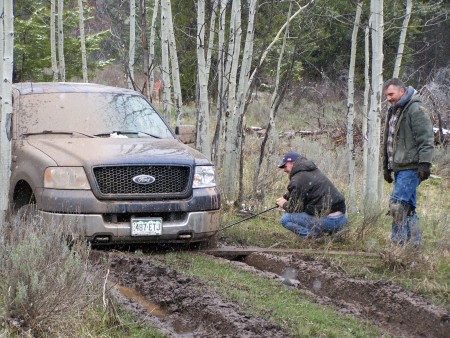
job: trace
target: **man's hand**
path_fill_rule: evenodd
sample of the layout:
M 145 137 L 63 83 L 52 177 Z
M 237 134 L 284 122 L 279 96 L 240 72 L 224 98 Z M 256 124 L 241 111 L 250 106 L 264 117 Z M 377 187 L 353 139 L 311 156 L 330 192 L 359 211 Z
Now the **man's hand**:
M 283 208 L 284 204 L 288 201 L 284 198 L 282 197 L 280 197 L 276 200 L 276 204 L 280 207 Z
M 418 170 L 418 175 L 421 181 L 423 181 L 429 178 L 430 174 L 430 170 L 431 164 L 426 162 L 421 162 L 423 163 L 419 163 Z
M 392 174 L 392 170 L 386 169 L 384 169 L 384 180 L 388 183 L 392 183 L 393 181 Z

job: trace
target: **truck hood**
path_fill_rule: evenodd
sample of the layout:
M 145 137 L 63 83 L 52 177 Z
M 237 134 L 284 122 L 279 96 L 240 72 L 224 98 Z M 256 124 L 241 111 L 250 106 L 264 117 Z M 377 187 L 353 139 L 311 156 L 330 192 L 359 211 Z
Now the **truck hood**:
M 27 141 L 32 146 L 38 149 L 50 157 L 56 162 L 58 166 L 82 166 L 89 167 L 99 165 L 149 164 L 207 165 L 211 163 L 203 154 L 183 144 L 177 140 L 163 139 L 163 140 L 147 138 L 55 138 L 49 139 L 30 137 Z

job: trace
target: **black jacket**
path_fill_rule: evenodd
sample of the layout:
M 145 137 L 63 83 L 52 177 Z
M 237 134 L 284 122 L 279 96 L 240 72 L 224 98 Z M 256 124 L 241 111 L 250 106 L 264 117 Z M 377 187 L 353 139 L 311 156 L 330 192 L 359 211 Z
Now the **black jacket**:
M 333 184 L 317 167 L 313 162 L 303 157 L 299 157 L 295 162 L 289 177 L 290 181 L 287 188 L 288 192 L 283 196 L 288 202 L 284 205 L 284 209 L 290 213 L 296 213 L 305 212 L 310 215 L 325 216 L 333 212 L 340 211 L 344 213 L 346 212 L 345 200 L 344 196 L 340 193 Z

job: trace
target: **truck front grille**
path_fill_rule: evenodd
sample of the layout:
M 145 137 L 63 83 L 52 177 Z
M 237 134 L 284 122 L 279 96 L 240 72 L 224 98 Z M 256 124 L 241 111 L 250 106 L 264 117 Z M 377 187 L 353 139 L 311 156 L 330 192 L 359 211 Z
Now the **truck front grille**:
M 146 197 L 150 198 L 154 197 L 167 198 L 181 198 L 186 196 L 189 192 L 190 167 L 186 166 L 149 165 L 147 166 L 117 166 L 95 167 L 93 170 L 96 181 L 101 194 L 112 196 L 122 195 Z M 133 178 L 140 175 L 147 175 L 151 176 L 156 180 L 149 184 L 138 184 L 133 181 Z

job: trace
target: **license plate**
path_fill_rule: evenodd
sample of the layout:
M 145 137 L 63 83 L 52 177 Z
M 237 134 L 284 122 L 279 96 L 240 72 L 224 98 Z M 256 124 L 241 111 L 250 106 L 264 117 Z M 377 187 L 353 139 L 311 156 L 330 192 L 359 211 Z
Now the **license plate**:
M 141 236 L 158 235 L 162 235 L 162 219 L 158 218 L 147 219 L 141 218 L 131 219 L 131 236 Z

